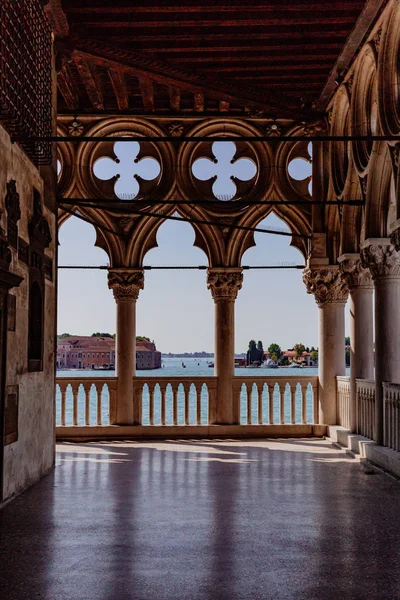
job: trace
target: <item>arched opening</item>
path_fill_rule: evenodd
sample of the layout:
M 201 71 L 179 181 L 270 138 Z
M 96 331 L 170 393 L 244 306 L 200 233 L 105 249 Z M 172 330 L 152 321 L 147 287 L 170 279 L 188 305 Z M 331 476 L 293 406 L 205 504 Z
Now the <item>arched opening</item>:
M 185 222 L 165 221 L 157 231 L 157 246 L 146 253 L 144 260 L 144 267 L 169 267 L 165 269 L 146 269 L 144 290 L 140 293 L 137 305 L 137 353 L 140 348 L 140 336 L 154 341 L 158 350 L 162 352 L 162 370 L 137 370 L 137 375 L 143 375 L 147 377 L 193 377 L 214 375 L 210 366 L 213 360 L 213 302 L 206 284 L 206 271 L 188 267 L 208 266 L 208 261 L 203 251 L 194 246 L 195 234 L 192 226 Z M 205 386 L 199 390 L 186 385 L 177 387 L 177 412 L 179 425 L 188 420 L 192 424 L 197 421 L 195 403 L 201 403 L 201 423 L 207 422 L 208 391 Z M 143 390 L 143 424 L 149 424 L 149 402 L 154 400 L 154 423 L 160 423 L 161 388 L 155 387 L 153 397 L 146 386 Z M 169 411 L 173 401 L 173 391 L 170 385 L 165 388 L 167 412 L 166 417 L 167 423 L 172 423 L 172 415 Z M 188 412 L 185 419 L 185 393 Z M 170 267 L 187 267 L 183 269 L 175 269 Z
M 247 376 L 288 376 L 288 381 L 296 381 L 293 376 L 306 375 L 316 375 L 318 371 L 318 330 L 317 307 L 313 296 L 308 294 L 302 279 L 302 270 L 305 264 L 304 256 L 297 249 L 290 245 L 290 237 L 271 234 L 255 233 L 254 238 L 256 245 L 246 251 L 242 258 L 242 266 L 259 267 L 244 271 L 244 283 L 236 301 L 235 349 L 237 354 L 241 354 L 250 366 L 260 363 L 263 369 L 236 369 L 236 375 Z M 241 392 L 241 423 L 247 423 L 250 417 L 247 411 L 247 404 L 251 395 L 252 401 L 252 422 L 256 423 L 258 418 L 257 393 L 262 395 L 264 422 L 268 422 L 268 391 L 267 386 L 258 389 L 254 383 L 247 391 L 243 385 Z M 273 212 L 256 227 L 290 233 L 290 227 Z M 301 386 L 295 383 L 295 422 L 303 422 L 302 391 Z M 273 383 L 273 418 L 275 423 L 280 422 L 280 390 L 277 383 Z M 285 383 L 284 396 L 285 411 L 283 416 L 286 423 L 290 422 L 291 414 L 291 392 L 290 385 Z M 312 423 L 312 386 L 308 386 L 306 392 L 306 421 Z M 248 354 L 249 345 L 253 340 L 256 344 L 256 352 Z M 272 265 L 273 269 L 258 268 Z

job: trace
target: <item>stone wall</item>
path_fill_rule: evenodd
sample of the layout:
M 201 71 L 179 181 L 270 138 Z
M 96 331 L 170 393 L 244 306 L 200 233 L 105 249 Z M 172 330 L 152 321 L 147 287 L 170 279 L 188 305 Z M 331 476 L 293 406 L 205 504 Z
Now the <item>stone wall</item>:
M 54 430 L 55 365 L 56 265 L 56 245 L 57 241 L 55 216 L 43 203 L 44 194 L 43 181 L 38 170 L 27 157 L 17 144 L 12 144 L 6 131 L 0 126 L 0 224 L 7 235 L 7 212 L 4 207 L 8 181 L 15 180 L 20 200 L 21 217 L 18 223 L 19 251 L 12 249 L 12 261 L 10 265 L 10 271 L 24 278 L 19 287 L 13 287 L 9 293 L 16 297 L 15 331 L 7 330 L 6 395 L 12 390 L 18 389 L 19 404 L 18 413 L 18 436 L 16 441 L 7 444 L 4 449 L 3 482 L 3 501 L 36 481 L 54 465 Z M 24 243 L 31 244 L 29 225 L 34 215 L 33 192 L 35 188 L 41 197 L 40 209 L 50 228 L 51 242 L 45 250 L 43 263 L 44 281 L 43 360 L 41 370 L 29 373 L 28 366 L 29 296 L 30 267 L 29 250 L 23 254 Z

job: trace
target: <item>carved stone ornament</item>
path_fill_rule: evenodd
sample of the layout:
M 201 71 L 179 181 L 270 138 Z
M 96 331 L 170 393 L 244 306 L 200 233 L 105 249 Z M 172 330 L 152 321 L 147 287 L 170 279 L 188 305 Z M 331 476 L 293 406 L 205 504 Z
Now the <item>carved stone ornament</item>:
M 275 122 L 270 122 L 272 123 L 268 123 L 265 127 L 265 132 L 266 136 L 271 137 L 277 137 L 281 136 L 283 131 L 282 126 Z
M 325 133 L 327 130 L 327 125 L 324 119 L 323 119 L 316 121 L 316 122 L 305 125 L 304 130 L 304 135 L 316 136 L 317 135 L 321 133 Z
M 345 260 L 341 261 L 339 267 L 343 278 L 351 291 L 357 288 L 373 288 L 373 282 L 371 272 L 366 268 L 362 266 L 360 258 L 346 258 Z
M 303 273 L 303 280 L 307 289 L 307 293 L 313 294 L 318 305 L 323 305 L 327 303 L 346 303 L 348 296 L 348 287 L 341 274 L 338 267 L 325 267 L 317 269 L 306 267 Z
M 362 266 L 370 269 L 373 279 L 376 280 L 382 277 L 400 277 L 400 253 L 396 248 L 397 244 L 390 243 L 386 244 L 373 243 L 362 249 L 361 254 Z M 396 232 L 393 233 L 391 240 L 396 241 Z
M 110 269 L 108 272 L 108 287 L 113 290 L 114 299 L 118 302 L 130 302 L 138 300 L 139 293 L 144 287 L 144 271 L 139 269 L 133 270 L 126 269 L 120 268 L 122 269 Z
M 170 123 L 169 123 L 167 128 L 168 134 L 171 137 L 181 137 L 183 133 L 184 129 L 184 127 L 182 123 L 178 121 L 174 121 Z
M 68 125 L 68 131 L 71 136 L 73 136 L 78 137 L 82 135 L 84 128 L 84 124 L 79 121 L 75 119 L 70 123 Z
M 215 302 L 224 301 L 235 301 L 237 297 L 238 293 L 242 286 L 243 280 L 243 274 L 241 270 L 223 270 L 225 269 L 217 270 L 209 269 L 207 275 L 207 288 L 211 290 L 212 296 Z
M 382 31 L 382 27 L 377 33 L 373 39 L 373 42 L 377 53 L 379 53 L 381 39 Z

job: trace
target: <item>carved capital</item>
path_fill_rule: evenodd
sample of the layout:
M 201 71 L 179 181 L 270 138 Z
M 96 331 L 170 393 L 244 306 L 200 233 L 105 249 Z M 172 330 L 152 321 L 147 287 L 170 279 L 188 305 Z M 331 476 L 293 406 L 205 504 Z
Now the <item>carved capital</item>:
M 390 239 L 391 244 L 394 246 L 397 251 L 400 251 L 400 227 L 392 231 Z
M 396 245 L 392 244 L 390 240 L 385 238 L 381 240 L 367 240 L 365 247 L 361 251 L 361 256 L 362 266 L 368 268 L 371 272 L 374 281 L 382 277 L 400 277 L 400 252 L 396 249 Z M 396 241 L 396 236 L 393 236 L 394 241 Z
M 118 302 L 132 302 L 137 300 L 140 292 L 144 287 L 144 271 L 140 269 L 134 270 L 125 269 L 121 268 L 122 269 L 110 269 L 108 272 L 108 287 L 113 290 L 114 299 Z
M 307 293 L 313 294 L 318 305 L 322 305 L 328 303 L 346 303 L 348 296 L 348 287 L 341 274 L 338 267 L 334 266 L 329 266 L 317 269 L 306 267 L 303 272 L 303 280 L 307 289 Z
M 215 302 L 226 301 L 235 301 L 237 297 L 238 293 L 242 286 L 243 280 L 243 276 L 242 269 L 238 268 L 236 269 L 210 268 L 207 273 L 207 288 L 211 290 L 212 296 Z
M 354 255 L 344 255 L 338 259 L 339 267 L 342 277 L 349 287 L 350 291 L 352 291 L 358 288 L 364 288 L 369 289 L 373 288 L 373 282 L 370 270 L 362 265 L 360 256 L 356 254 Z

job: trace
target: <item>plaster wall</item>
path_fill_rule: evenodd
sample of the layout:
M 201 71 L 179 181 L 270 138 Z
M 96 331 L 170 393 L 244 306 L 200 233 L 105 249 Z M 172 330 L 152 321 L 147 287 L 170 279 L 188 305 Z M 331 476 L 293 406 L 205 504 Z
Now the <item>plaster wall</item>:
M 43 370 L 39 372 L 28 372 L 28 318 L 29 296 L 29 267 L 20 260 L 16 251 L 12 250 L 11 271 L 21 276 L 23 280 L 18 288 L 13 288 L 10 293 L 16 296 L 16 322 L 15 331 L 7 331 L 7 340 L 6 386 L 17 385 L 19 390 L 18 433 L 18 440 L 4 448 L 3 499 L 5 500 L 33 483 L 51 468 L 54 463 L 55 432 L 54 427 L 55 370 L 55 321 L 56 299 L 55 279 L 56 225 L 55 215 L 43 205 L 43 214 L 49 223 L 52 239 L 50 246 L 45 251 L 45 255 L 53 260 L 53 281 L 45 278 L 44 315 L 44 339 Z M 7 183 L 14 178 L 20 198 L 21 218 L 18 223 L 18 235 L 29 244 L 28 224 L 33 214 L 33 188 L 37 189 L 43 198 L 43 183 L 38 170 L 16 144 L 11 144 L 9 134 L 0 126 L 0 220 L 2 228 L 7 231 L 6 211 L 4 205 Z

